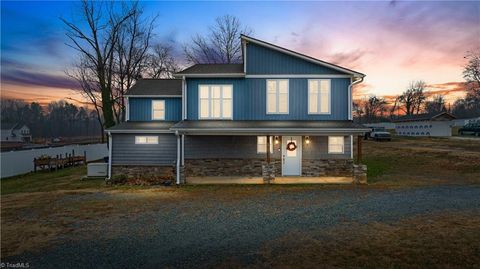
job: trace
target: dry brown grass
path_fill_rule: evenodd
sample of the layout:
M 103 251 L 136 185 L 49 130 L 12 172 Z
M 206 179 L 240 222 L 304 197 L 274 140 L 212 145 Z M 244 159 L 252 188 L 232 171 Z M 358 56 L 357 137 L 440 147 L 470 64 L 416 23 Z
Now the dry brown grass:
M 410 218 L 394 224 L 377 223 L 369 224 L 347 223 L 331 229 L 302 232 L 292 232 L 276 240 L 267 243 L 258 254 L 259 258 L 248 268 L 480 268 L 480 216 L 471 214 L 446 214 L 438 216 Z M 228 260 L 218 266 L 220 268 L 230 268 L 241 267 L 245 265 L 233 260 Z
M 441 138 L 396 138 L 391 142 L 382 142 L 366 141 L 364 149 L 365 156 L 364 161 L 368 165 L 369 173 L 368 183 L 379 185 L 391 185 L 406 186 L 440 184 L 476 184 L 480 183 L 480 140 L 457 140 Z

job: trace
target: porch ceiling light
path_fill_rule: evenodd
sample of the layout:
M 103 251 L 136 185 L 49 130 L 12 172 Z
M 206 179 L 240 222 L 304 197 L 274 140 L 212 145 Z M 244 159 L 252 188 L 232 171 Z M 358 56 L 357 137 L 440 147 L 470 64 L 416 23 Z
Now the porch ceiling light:
M 279 144 L 279 137 L 277 136 L 275 136 L 274 141 L 275 139 L 275 144 Z
M 305 138 L 305 142 L 306 144 L 310 144 L 310 140 L 309 136 L 306 136 Z

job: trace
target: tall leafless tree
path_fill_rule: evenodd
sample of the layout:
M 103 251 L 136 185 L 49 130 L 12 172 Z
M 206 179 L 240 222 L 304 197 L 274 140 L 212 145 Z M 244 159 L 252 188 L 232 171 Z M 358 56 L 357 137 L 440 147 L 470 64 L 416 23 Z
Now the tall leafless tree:
M 128 13 L 130 9 L 134 12 L 120 27 L 117 40 L 114 51 L 115 70 L 114 79 L 115 82 L 112 91 L 112 100 L 115 102 L 114 111 L 117 121 L 125 121 L 125 109 L 124 96 L 126 92 L 142 74 L 148 66 L 148 52 L 150 45 L 154 23 L 156 18 L 144 18 L 143 13 L 143 9 L 136 2 L 129 6 L 123 6 L 124 13 Z
M 153 47 L 153 51 L 150 53 L 148 61 L 148 67 L 145 74 L 149 77 L 158 79 L 159 78 L 173 78 L 173 74 L 181 70 L 172 52 L 172 47 L 167 45 L 157 44 Z
M 425 103 L 425 111 L 428 113 L 439 113 L 447 110 L 446 105 L 445 98 L 441 95 L 436 95 L 432 97 L 431 100 L 427 100 Z
M 410 115 L 417 114 L 421 111 L 426 98 L 424 91 L 426 87 L 426 83 L 423 81 L 415 81 L 410 83 L 410 84 L 406 91 L 404 92 L 398 97 L 400 105 L 399 108 L 403 110 L 406 115 Z
M 115 123 L 113 110 L 114 102 L 112 99 L 112 89 L 115 63 L 114 58 L 114 54 L 120 32 L 125 22 L 137 12 L 136 4 L 127 6 L 128 4 L 123 3 L 124 7 L 120 12 L 116 11 L 112 2 L 98 2 L 82 0 L 80 10 L 80 20 L 86 23 L 86 28 L 65 19 L 61 19 L 66 26 L 66 34 L 70 42 L 66 44 L 80 53 L 82 60 L 89 62 L 85 65 L 90 68 L 100 92 L 102 107 L 101 105 L 105 128 L 112 127 Z
M 208 36 L 194 35 L 188 43 L 184 45 L 184 52 L 187 62 L 194 64 L 205 63 L 237 63 L 241 62 L 241 45 L 238 39 L 241 34 L 249 35 L 253 32 L 250 28 L 243 26 L 238 18 L 231 15 L 226 15 L 221 17 L 216 18 L 215 23 L 210 29 Z
M 96 117 L 100 127 L 102 143 L 104 142 L 104 127 L 103 116 L 102 114 L 103 110 L 102 93 L 98 83 L 97 79 L 94 73 L 95 68 L 89 65 L 89 59 L 85 59 L 86 55 L 81 55 L 79 60 L 71 69 L 66 71 L 67 75 L 75 80 L 78 84 L 78 88 L 74 89 L 80 93 L 93 107 L 96 114 Z
M 368 99 L 363 101 L 362 105 L 362 109 L 364 114 L 367 121 L 371 121 L 375 120 L 378 116 L 382 116 L 386 109 L 387 102 L 384 98 L 373 95 L 368 98 Z

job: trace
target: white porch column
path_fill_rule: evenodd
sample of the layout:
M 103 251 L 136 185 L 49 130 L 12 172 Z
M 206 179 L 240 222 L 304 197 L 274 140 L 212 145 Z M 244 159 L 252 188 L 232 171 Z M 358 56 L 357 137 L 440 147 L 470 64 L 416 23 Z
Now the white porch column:
M 180 183 L 180 174 L 181 156 L 181 138 L 177 131 L 176 133 L 177 139 L 177 154 L 176 171 L 176 184 L 179 185 Z
M 108 158 L 108 176 L 107 178 L 108 180 L 111 179 L 112 163 L 112 137 L 113 137 L 109 131 L 108 133 L 108 149 L 109 153 Z

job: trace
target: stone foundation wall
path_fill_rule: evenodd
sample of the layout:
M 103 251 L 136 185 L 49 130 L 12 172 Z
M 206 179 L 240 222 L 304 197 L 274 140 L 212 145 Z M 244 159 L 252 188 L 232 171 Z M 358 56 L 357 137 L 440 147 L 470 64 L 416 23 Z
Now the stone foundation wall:
M 175 166 L 170 165 L 168 166 L 158 166 L 122 165 L 113 165 L 112 168 L 112 176 L 110 182 L 114 184 L 121 184 L 144 185 L 167 184 L 175 184 Z
M 265 159 L 187 159 L 185 162 L 185 177 L 192 177 L 215 176 L 240 176 L 261 177 L 263 176 L 262 169 L 262 165 L 266 164 Z M 275 171 L 281 171 L 281 163 L 277 160 L 271 160 L 271 164 L 275 167 Z
M 349 159 L 302 159 L 302 176 L 308 176 L 312 177 L 323 176 L 353 176 L 353 160 Z

